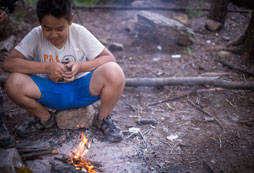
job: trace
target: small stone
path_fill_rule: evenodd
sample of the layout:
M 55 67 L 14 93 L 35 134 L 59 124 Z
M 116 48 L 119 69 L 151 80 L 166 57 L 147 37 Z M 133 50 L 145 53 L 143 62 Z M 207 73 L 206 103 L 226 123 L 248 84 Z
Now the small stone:
M 161 60 L 161 58 L 160 57 L 156 57 L 151 60 L 154 62 L 156 62 Z
M 163 131 L 167 133 L 169 131 L 168 128 L 164 127 L 163 126 Z
M 136 128 L 132 127 L 133 128 L 129 128 L 129 132 L 131 133 L 138 134 L 140 132 L 140 128 Z
M 163 48 L 159 45 L 158 44 L 157 48 L 160 52 L 162 49 Z
M 229 41 L 230 39 L 230 37 L 226 36 L 222 36 L 222 37 L 225 41 Z
M 118 43 L 111 43 L 108 48 L 109 48 L 110 51 L 123 51 L 123 47 L 124 47 L 122 44 Z
M 136 123 L 140 125 L 147 125 L 145 124 L 157 125 L 158 123 L 158 121 L 154 119 L 140 118 L 136 120 Z
M 211 44 L 211 40 L 207 40 L 206 42 L 207 44 Z
M 125 29 L 126 31 L 131 33 L 135 33 L 135 32 L 134 29 L 135 31 L 135 27 L 136 21 L 134 20 L 128 20 L 125 24 Z
M 161 71 L 159 72 L 155 75 L 160 76 L 164 74 L 165 73 Z
M 128 60 L 131 60 L 129 61 L 133 60 L 133 57 L 129 57 Z
M 169 135 L 171 136 L 167 136 L 167 140 L 169 140 L 173 142 L 173 140 L 177 139 L 179 136 L 177 135 Z
M 15 44 L 16 37 L 12 35 L 12 36 L 9 37 L 3 41 L 0 42 L 0 51 L 5 51 L 10 52 L 14 46 Z
M 206 25 L 205 25 L 208 30 L 213 31 L 218 31 L 220 28 L 221 30 L 222 24 L 216 21 L 209 19 L 206 20 Z
M 230 57 L 231 53 L 227 51 L 220 51 L 218 54 L 219 57 L 222 58 L 226 58 Z
M 212 117 L 206 117 L 204 118 L 206 122 L 213 122 L 215 119 Z
M 173 55 L 170 57 L 176 59 L 181 58 L 181 55 L 177 54 L 175 55 Z

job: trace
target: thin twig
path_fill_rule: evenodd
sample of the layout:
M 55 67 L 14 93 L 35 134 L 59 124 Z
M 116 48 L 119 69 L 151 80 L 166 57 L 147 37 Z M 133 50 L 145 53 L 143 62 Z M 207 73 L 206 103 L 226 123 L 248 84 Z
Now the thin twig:
M 126 106 L 127 104 L 129 108 L 134 112 L 136 111 L 134 107 L 128 103 L 126 102 L 125 101 Z
M 214 171 L 210 166 L 205 160 L 203 160 L 203 164 L 204 164 L 206 169 L 208 172 L 209 173 L 214 173 Z
M 221 150 L 222 149 L 222 145 L 221 134 L 219 136 L 219 149 Z
M 196 94 L 198 87 L 195 87 L 191 89 L 192 90 L 188 92 L 183 94 L 183 95 L 178 96 L 174 98 L 169 98 L 165 100 L 153 103 L 148 105 L 148 106 L 152 106 L 163 103 L 170 101 L 175 101 L 175 100 L 183 98 L 187 96 Z
M 210 117 L 213 117 L 215 121 L 221 128 L 223 131 L 223 126 L 221 125 L 217 119 L 208 112 L 201 108 L 200 105 L 198 105 L 194 103 L 190 100 L 188 98 L 187 102 L 189 103 L 198 110 L 206 115 Z

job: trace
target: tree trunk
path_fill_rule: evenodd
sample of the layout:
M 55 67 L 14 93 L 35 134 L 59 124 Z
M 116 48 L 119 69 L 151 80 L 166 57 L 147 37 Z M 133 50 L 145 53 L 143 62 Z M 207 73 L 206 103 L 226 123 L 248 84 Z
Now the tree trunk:
M 254 13 L 252 13 L 250 21 L 248 27 L 245 32 L 243 36 L 244 37 L 244 41 L 243 46 L 244 46 L 243 50 L 243 54 L 241 58 L 242 58 L 244 62 L 247 62 L 254 63 Z
M 208 19 L 213 20 L 222 24 L 223 25 L 225 21 L 227 13 L 227 9 L 228 3 L 231 1 L 229 0 L 213 0 L 211 6 L 210 11 L 208 17 Z

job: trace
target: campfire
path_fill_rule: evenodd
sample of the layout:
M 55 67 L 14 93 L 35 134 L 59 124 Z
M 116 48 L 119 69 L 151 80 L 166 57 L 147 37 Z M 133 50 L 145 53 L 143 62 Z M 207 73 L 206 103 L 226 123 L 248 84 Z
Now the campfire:
M 88 141 L 88 140 L 85 134 L 82 131 L 81 136 L 81 142 L 79 144 L 78 148 L 76 148 L 71 152 L 71 156 L 69 157 L 69 161 L 74 164 L 75 168 L 75 169 L 80 170 L 84 169 L 88 172 L 91 173 L 95 173 L 97 172 L 93 170 L 94 166 L 92 164 L 85 156 L 87 153 L 91 145 L 91 142 L 93 141 Z

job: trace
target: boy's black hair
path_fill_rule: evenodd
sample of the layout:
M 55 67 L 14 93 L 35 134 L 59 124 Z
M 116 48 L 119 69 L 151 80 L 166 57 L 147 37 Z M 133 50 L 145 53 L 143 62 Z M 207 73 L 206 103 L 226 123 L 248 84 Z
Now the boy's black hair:
M 71 0 L 38 0 L 36 8 L 37 13 L 37 17 L 38 17 L 40 24 L 42 19 L 42 18 L 47 15 L 51 15 L 57 18 L 61 18 L 64 17 L 69 23 L 72 13 L 72 7 Z

